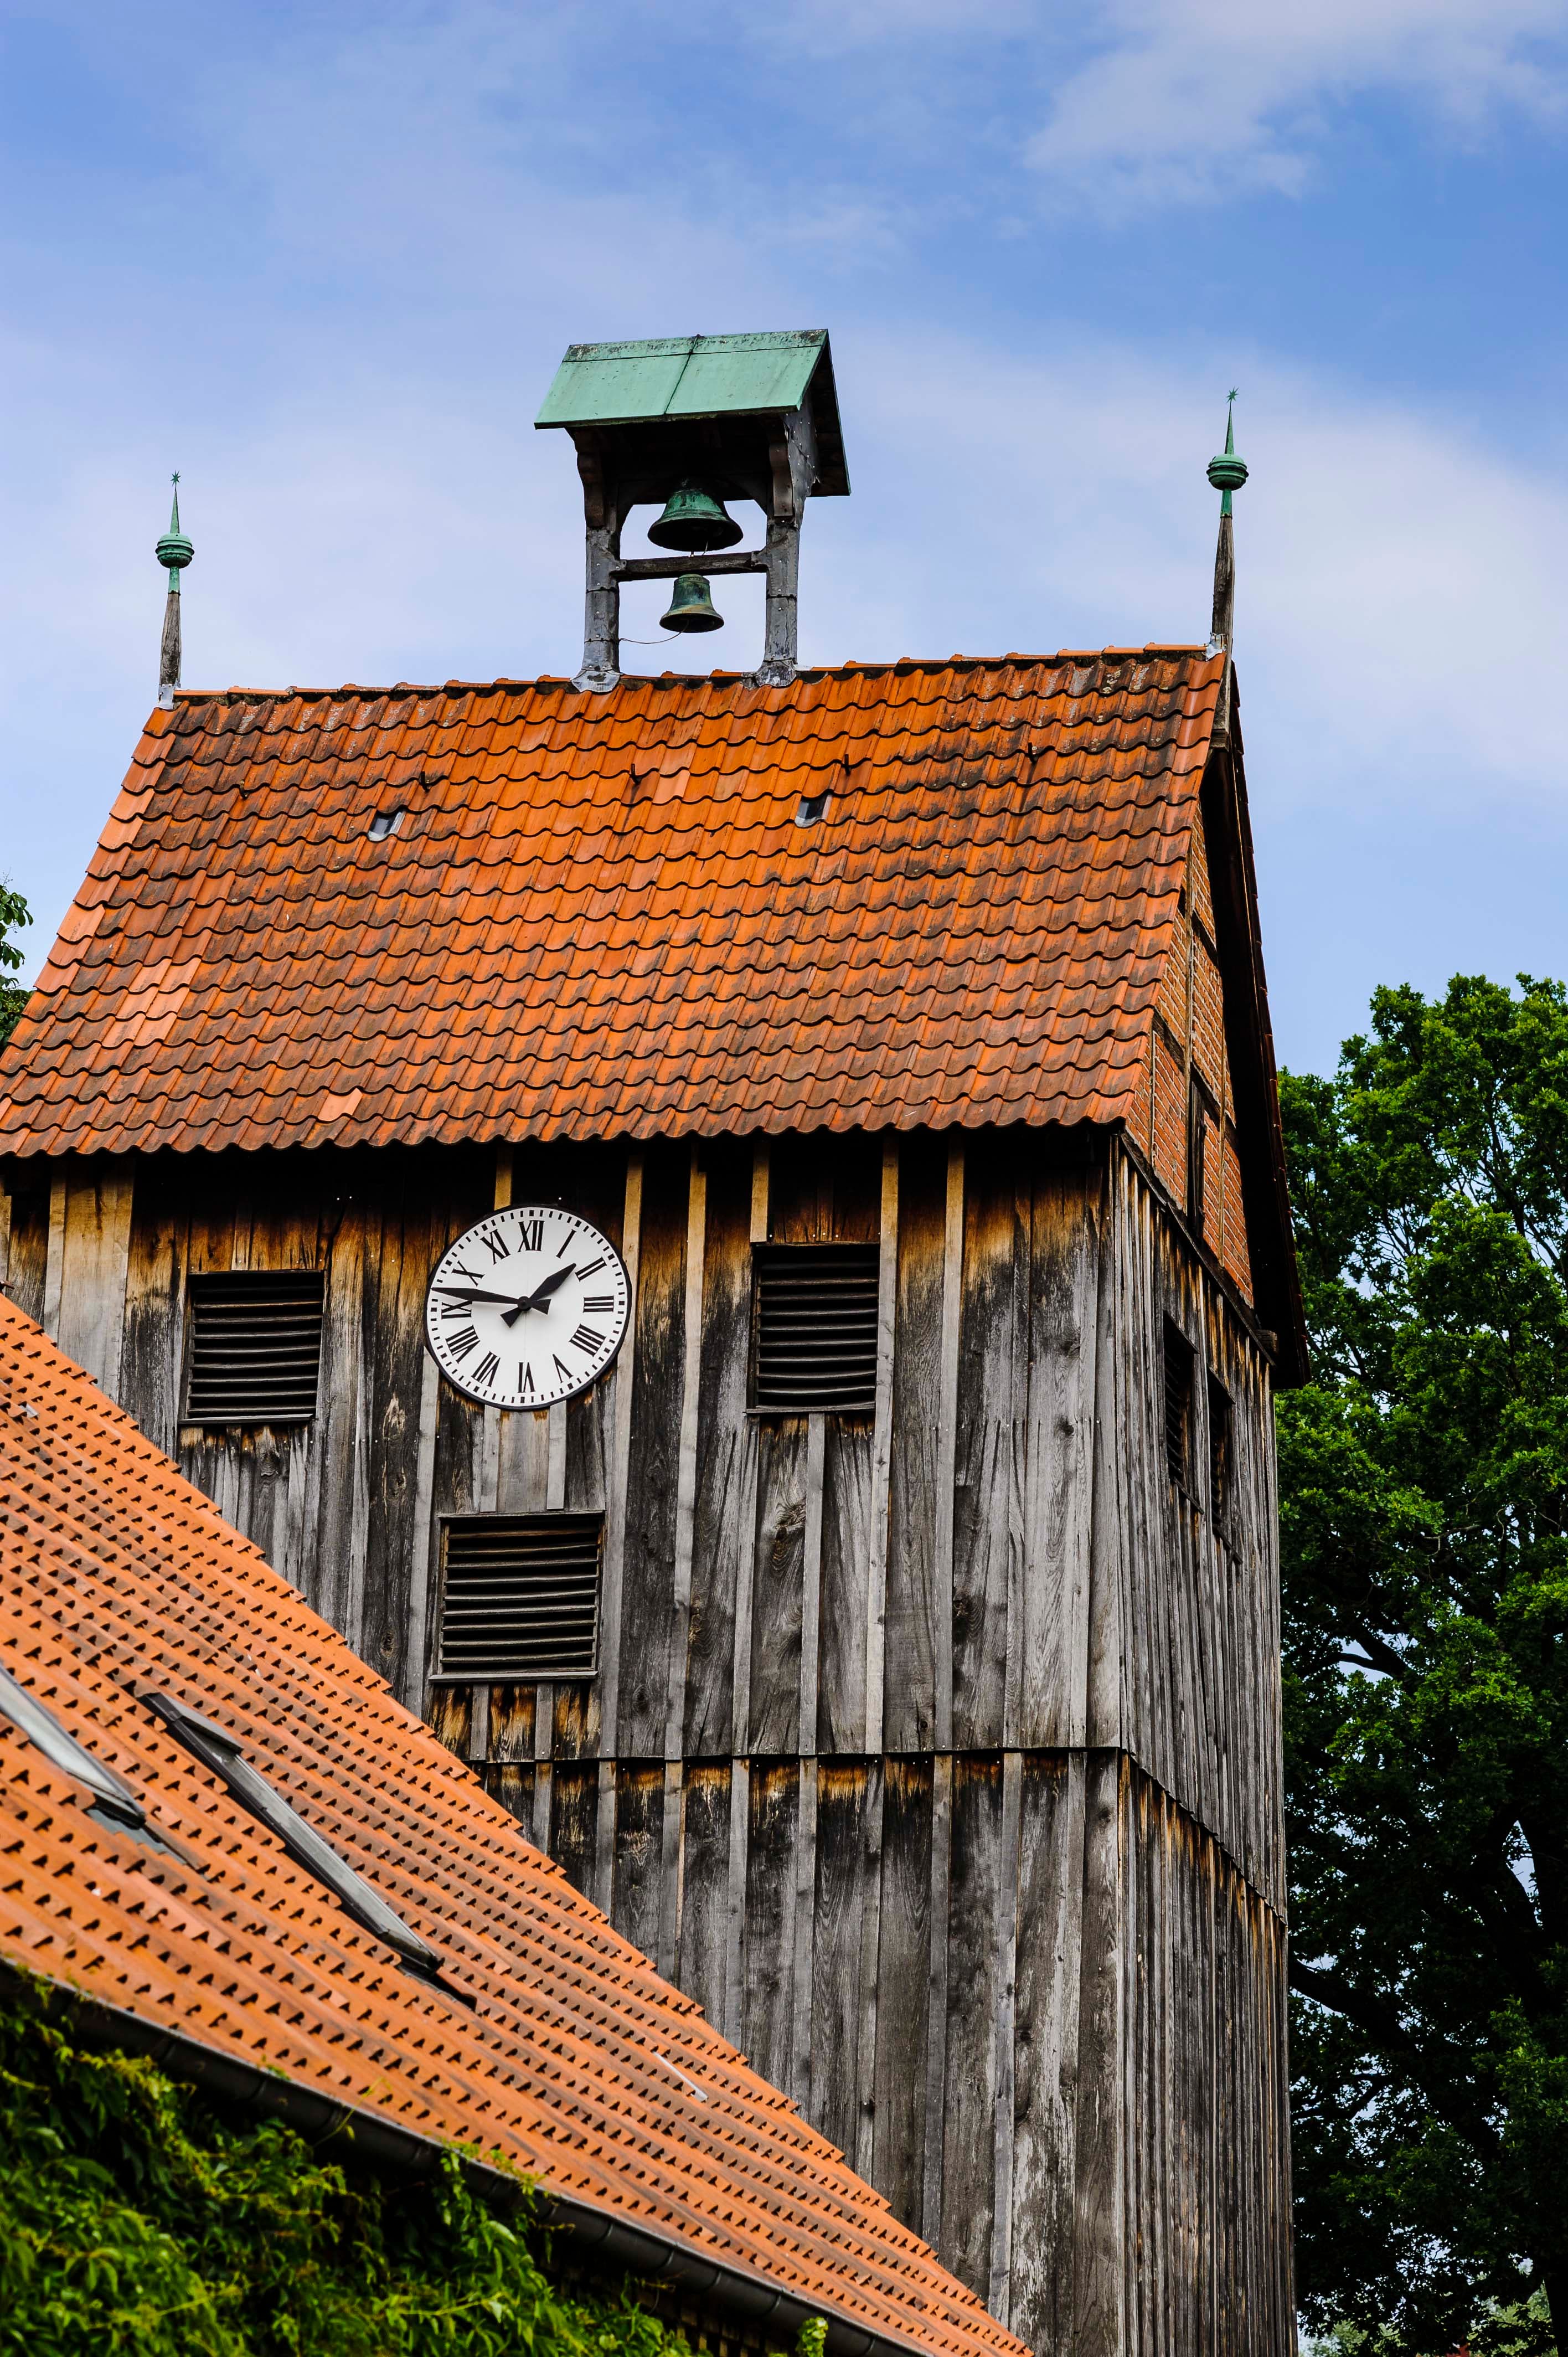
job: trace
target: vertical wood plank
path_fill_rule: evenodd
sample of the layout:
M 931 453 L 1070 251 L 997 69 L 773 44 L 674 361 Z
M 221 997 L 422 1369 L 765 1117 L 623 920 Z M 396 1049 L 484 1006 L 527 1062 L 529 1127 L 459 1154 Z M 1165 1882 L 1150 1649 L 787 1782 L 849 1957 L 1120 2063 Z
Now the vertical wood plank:
M 536 1770 L 536 1778 L 550 1794 L 551 1815 L 548 1844 L 541 1844 L 564 1870 L 576 1890 L 590 1895 L 596 1880 L 596 1854 L 597 1838 L 596 1764 L 583 1766 L 549 1765 Z
M 133 1165 L 123 1158 L 97 1157 L 68 1169 L 61 1242 L 59 1295 L 55 1312 L 54 1339 L 112 1398 L 119 1394 L 134 1193 Z M 53 1204 L 51 1200 L 51 1245 L 53 1241 Z
M 686 1246 L 690 1212 L 690 1152 L 660 1146 L 649 1149 L 645 1161 L 640 1204 L 639 1279 L 634 1308 L 635 1349 L 629 1376 L 631 1399 L 624 1519 L 616 1748 L 623 1757 L 662 1758 L 669 1703 L 685 1344 Z
M 798 1740 L 802 1755 L 816 1753 L 821 1637 L 820 1621 L 822 1586 L 823 1503 L 827 1418 L 820 1413 L 807 1418 L 801 1582 Z
M 1130 2345 L 1125 2328 L 1122 2222 L 1126 2214 L 1122 2133 L 1123 1921 L 1122 1899 L 1120 1762 L 1115 1755 L 1094 1754 L 1087 1761 L 1076 2130 L 1077 2158 L 1072 2269 L 1077 2334 L 1074 2357 L 1122 2357 Z M 1152 2223 L 1145 2202 L 1138 2213 Z
M 869 2179 L 875 2159 L 876 2045 L 881 2027 L 881 1958 L 882 1856 L 885 1807 L 885 1762 L 872 1758 L 865 1765 L 865 1795 L 860 1830 L 860 1873 L 862 1889 L 854 2094 L 854 2134 L 843 2147 L 857 2173 Z
M 754 1753 L 794 1753 L 798 1744 L 809 1439 L 805 1418 L 765 1422 L 758 1427 L 757 1530 L 750 1612 L 749 1749 Z
M 684 1803 L 685 1794 L 682 1763 L 678 1756 L 664 1762 L 660 1904 L 657 1947 L 653 1950 L 660 1974 L 668 1980 L 674 1980 L 679 1958 L 682 1931 L 685 1855 Z
M 153 1176 L 144 1169 L 135 1193 L 127 1264 L 124 1336 L 121 1367 L 121 1402 L 146 1437 L 171 1457 L 177 1455 L 186 1313 L 186 1273 L 188 1223 L 181 1192 L 164 1172 Z
M 718 2022 L 725 2036 L 749 2051 L 751 2030 L 748 2008 L 747 1973 L 747 1900 L 750 1868 L 750 1832 L 752 1818 L 751 1768 L 747 1758 L 736 1758 L 730 1763 L 728 1852 L 724 1966 L 724 2007 Z
M 983 2300 L 989 2291 L 994 2213 L 996 2020 L 1001 1994 L 999 1928 L 1003 1781 L 1002 1760 L 995 1755 L 969 1755 L 953 1761 L 948 1943 L 947 2024 L 941 2219 L 939 2255 Z
M 633 1312 L 630 1328 L 613 1372 L 612 1445 L 606 1502 L 606 1528 L 601 1604 L 602 1623 L 599 1684 L 602 1719 L 601 1740 L 606 1754 L 615 1754 L 619 1745 L 618 1698 L 627 1502 L 637 1335 L 635 1308 L 639 1283 L 643 1160 L 640 1149 L 633 1148 L 628 1157 L 620 1251 L 627 1271 Z M 610 1837 L 599 1845 L 600 1857 L 613 1857 L 613 1822 L 603 1829 Z
M 929 1967 L 920 2233 L 929 2245 L 940 2250 L 945 2209 L 947 2046 L 953 1824 L 952 1802 L 953 1761 L 950 1754 L 938 1754 L 933 1760 L 929 1857 Z
M 899 1215 L 899 1147 L 896 1135 L 885 1142 L 882 1154 L 879 1217 L 880 1245 L 877 1339 L 871 1493 L 871 1548 L 866 1602 L 865 1742 L 869 1751 L 886 1749 L 884 1711 L 891 1470 L 894 1419 L 893 1402 Z
M 759 1137 L 753 1147 L 749 1225 L 749 1234 L 752 1243 L 766 1243 L 769 1235 L 770 1146 L 768 1139 Z
M 7 1197 L 8 1241 L 5 1293 L 16 1308 L 41 1326 L 44 1322 L 50 1222 L 51 1185 L 47 1167 L 41 1171 L 29 1169 L 25 1178 L 20 1178 Z
M 795 2045 L 792 1999 L 797 1882 L 795 1865 L 796 1834 L 800 1801 L 800 1770 L 794 1760 L 752 1763 L 749 1779 L 749 1821 L 746 1857 L 744 2019 L 743 2047 L 758 2073 L 784 2091 L 791 2093 Z
M 403 1681 L 400 1695 L 410 1711 L 424 1711 L 424 1680 L 427 1676 L 436 1584 L 441 1574 L 441 1523 L 436 1522 L 436 1426 L 441 1419 L 441 1372 L 430 1352 L 420 1347 L 420 1432 L 413 1501 L 413 1570 L 408 1580 L 408 1648 L 403 1655 Z
M 958 1388 L 964 1246 L 965 1150 L 961 1140 L 948 1145 L 940 1346 L 939 1371 L 934 1559 L 935 1738 L 937 1749 L 951 1749 L 954 1740 L 954 1524 L 957 1447 Z
M 652 1960 L 658 1961 L 663 1866 L 664 1771 L 660 1765 L 621 1762 L 618 1773 L 614 1921 L 616 1928 Z
M 884 1765 L 876 2018 L 874 2052 L 872 2158 L 864 2173 L 882 2190 L 901 2222 L 917 2233 L 923 2232 L 933 1848 L 932 1763 L 928 1760 L 889 1759 Z
M 410 1202 L 402 1157 L 381 1164 L 383 1202 L 377 1253 L 366 1262 L 363 1318 L 366 1397 L 366 1522 L 358 1614 L 361 1655 L 400 1692 L 406 1686 L 411 1651 L 423 1664 L 431 1501 L 420 1493 L 424 1378 L 424 1315 L 426 1287 L 434 1265 L 428 1212 L 423 1202 Z
M 727 1980 L 732 1776 L 728 1763 L 692 1764 L 685 1775 L 679 1943 L 674 1978 L 722 2032 L 732 2036 Z
M 1084 1826 L 1084 1756 L 1080 1753 L 1032 1753 L 1022 1758 L 1014 2033 L 1015 2076 L 1009 2275 L 1006 2321 L 1029 2348 L 1050 2357 L 1069 2357 L 1074 2332 L 1074 2180 Z
M 751 1592 L 757 1527 L 757 1427 L 746 1414 L 751 1311 L 751 1214 L 757 1177 L 751 1151 L 722 1143 L 705 1149 L 707 1164 L 692 1547 L 691 1614 L 688 1631 L 684 1745 L 689 1757 L 713 1757 L 745 1749 L 748 1738 Z
M 803 1758 L 799 1764 L 799 1803 L 794 1859 L 793 1949 L 791 1984 L 792 2008 L 789 2072 L 784 2087 L 809 2118 L 813 2116 L 813 2018 L 819 1835 L 820 1770 L 816 1758 Z
M 42 1322 L 46 1336 L 58 1342 L 59 1338 L 62 1293 L 65 1269 L 65 1244 L 68 1193 L 68 1179 L 65 1168 L 57 1169 L 50 1187 L 48 1239 Z
M 677 1465 L 671 1619 L 662 1755 L 669 1761 L 682 1757 L 685 1727 L 689 1644 L 692 1611 L 704 1287 L 706 1180 L 694 1140 L 690 1149 L 680 1405 L 679 1446 Z
M 875 1426 L 864 1418 L 832 1417 L 826 1422 L 822 1518 L 820 1636 L 816 1749 L 826 1755 L 865 1751 L 867 1592 L 872 1577 Z
M 1036 1177 L 1032 1263 L 1026 1560 L 1019 1598 L 1020 1615 L 1009 1640 L 1018 1663 L 1016 1717 L 1005 1731 L 1010 1747 L 1083 1743 L 1087 1690 L 1087 1644 L 1098 1286 L 1097 1175 L 1078 1170 L 1045 1168 Z
M 929 1137 L 907 1139 L 902 1149 L 897 1227 L 897 1282 L 892 1377 L 892 1431 L 886 1606 L 886 1667 L 882 1748 L 898 1752 L 933 1749 L 936 1730 L 938 1462 L 933 1442 L 940 1429 L 947 1180 L 946 1150 Z
M 360 1202 L 349 1202 L 332 1241 L 327 1262 L 317 1419 L 312 1440 L 311 1463 L 319 1483 L 313 1549 L 307 1545 L 304 1565 L 306 1599 L 358 1649 L 362 1638 L 361 1620 L 368 1520 L 369 1402 L 363 1349 L 367 1261 L 379 1242 L 379 1220 Z
M 866 1895 L 865 1840 L 867 1797 L 867 1762 L 819 1763 L 817 1776 L 817 1861 L 809 2041 L 812 2121 L 830 2141 L 854 2161 L 859 2136 L 859 2022 L 864 1915 Z
M 966 1158 L 966 1226 L 956 1426 L 953 1605 L 954 1740 L 961 1749 L 1000 1748 L 1021 1665 L 1008 1642 L 1010 1618 L 1017 1614 L 1027 1550 L 1026 1529 L 1029 1379 L 1028 1283 L 1031 1196 L 1014 1141 L 972 1142 Z
M 994 2315 L 1004 2319 L 1010 2315 L 1014 2213 L 1013 2185 L 1015 2126 L 1015 1969 L 1023 1760 L 1018 1752 L 1007 1751 L 1002 1760 L 1002 1803 L 995 1931 L 996 1944 L 993 2083 L 995 2090 L 992 2205 L 993 2225 L 987 2305 Z
M 565 1403 L 556 1403 L 547 1413 L 546 1508 L 553 1512 L 564 1510 L 566 1501 L 567 1410 Z

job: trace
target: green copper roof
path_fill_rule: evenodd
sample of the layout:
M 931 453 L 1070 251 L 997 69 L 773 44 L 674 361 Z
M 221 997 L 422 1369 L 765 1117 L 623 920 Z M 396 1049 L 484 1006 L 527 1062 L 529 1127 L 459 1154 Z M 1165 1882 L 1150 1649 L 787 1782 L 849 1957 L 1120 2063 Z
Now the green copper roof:
M 783 412 L 800 407 L 829 339 L 824 330 L 700 336 L 569 346 L 536 420 L 538 427 L 641 423 L 654 420 Z

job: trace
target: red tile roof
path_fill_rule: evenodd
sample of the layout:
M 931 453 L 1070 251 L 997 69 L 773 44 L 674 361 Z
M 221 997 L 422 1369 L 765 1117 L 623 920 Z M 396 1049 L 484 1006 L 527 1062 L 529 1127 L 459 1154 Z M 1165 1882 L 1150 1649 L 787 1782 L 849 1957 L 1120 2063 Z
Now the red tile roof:
M 955 2357 L 1022 2357 L 1021 2348 L 796 2113 L 523 1837 L 518 1824 L 72 1363 L 11 1305 L 0 1299 L 0 1662 L 137 1795 L 153 1822 L 197 1861 L 191 1867 L 89 1817 L 82 1792 L 0 1714 L 0 1958 L 235 2059 L 423 2135 L 496 2148 L 556 2190 L 906 2346 Z M 408 1975 L 134 1697 L 152 1685 L 237 1734 L 252 1761 L 434 1948 L 477 2011 Z
M 554 680 L 317 693 L 187 694 L 151 719 L 84 883 L 0 1069 L 0 1152 L 222 1146 L 1114 1120 L 1135 1112 L 1223 666 L 1198 648 L 1153 648 L 840 668 L 767 689 L 740 677 L 630 679 L 601 696 Z M 397 812 L 396 831 L 372 840 L 371 819 Z

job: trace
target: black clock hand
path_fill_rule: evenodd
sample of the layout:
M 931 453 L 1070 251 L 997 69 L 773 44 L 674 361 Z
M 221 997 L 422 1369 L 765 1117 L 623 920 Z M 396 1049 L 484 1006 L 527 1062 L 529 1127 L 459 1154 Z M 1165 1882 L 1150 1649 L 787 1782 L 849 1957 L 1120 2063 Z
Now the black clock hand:
M 532 1296 L 519 1301 L 513 1308 L 503 1314 L 502 1322 L 510 1328 L 523 1313 L 544 1306 L 560 1286 L 575 1273 L 568 1266 L 554 1272 L 545 1279 Z
M 512 1305 L 517 1304 L 519 1297 L 515 1296 L 506 1296 L 479 1289 L 447 1286 L 437 1286 L 433 1289 L 448 1298 L 469 1302 Z M 521 1306 L 528 1306 L 525 1300 Z

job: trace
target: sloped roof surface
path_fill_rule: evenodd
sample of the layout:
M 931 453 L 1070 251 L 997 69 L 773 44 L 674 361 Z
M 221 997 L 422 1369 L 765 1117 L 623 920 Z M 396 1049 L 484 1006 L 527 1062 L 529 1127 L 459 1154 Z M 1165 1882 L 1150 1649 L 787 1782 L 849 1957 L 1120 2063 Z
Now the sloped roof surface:
M 829 338 L 823 329 L 702 336 L 569 346 L 535 422 L 540 426 L 784 411 L 800 406 Z
M 119 1150 L 1112 1120 L 1135 1111 L 1223 665 L 1198 649 L 1150 649 L 832 670 L 770 689 L 739 677 L 630 679 L 601 696 L 551 680 L 473 686 L 185 695 L 150 721 L 81 891 L 0 1068 L 0 1151 Z M 397 812 L 396 830 L 376 841 L 371 823 Z
M 0 1715 L 0 1957 L 420 2134 L 496 2148 L 553 2188 L 894 2340 L 961 2357 L 1022 2357 L 1020 2346 L 893 2216 L 885 2202 L 524 1838 L 517 1824 L 82 1373 L 10 1304 L 0 1298 L 0 1660 L 199 1861 L 191 1868 L 88 1816 L 84 1792 Z M 477 2011 L 408 1975 L 134 1697 L 152 1685 L 238 1735 L 251 1761 L 435 1950 Z

